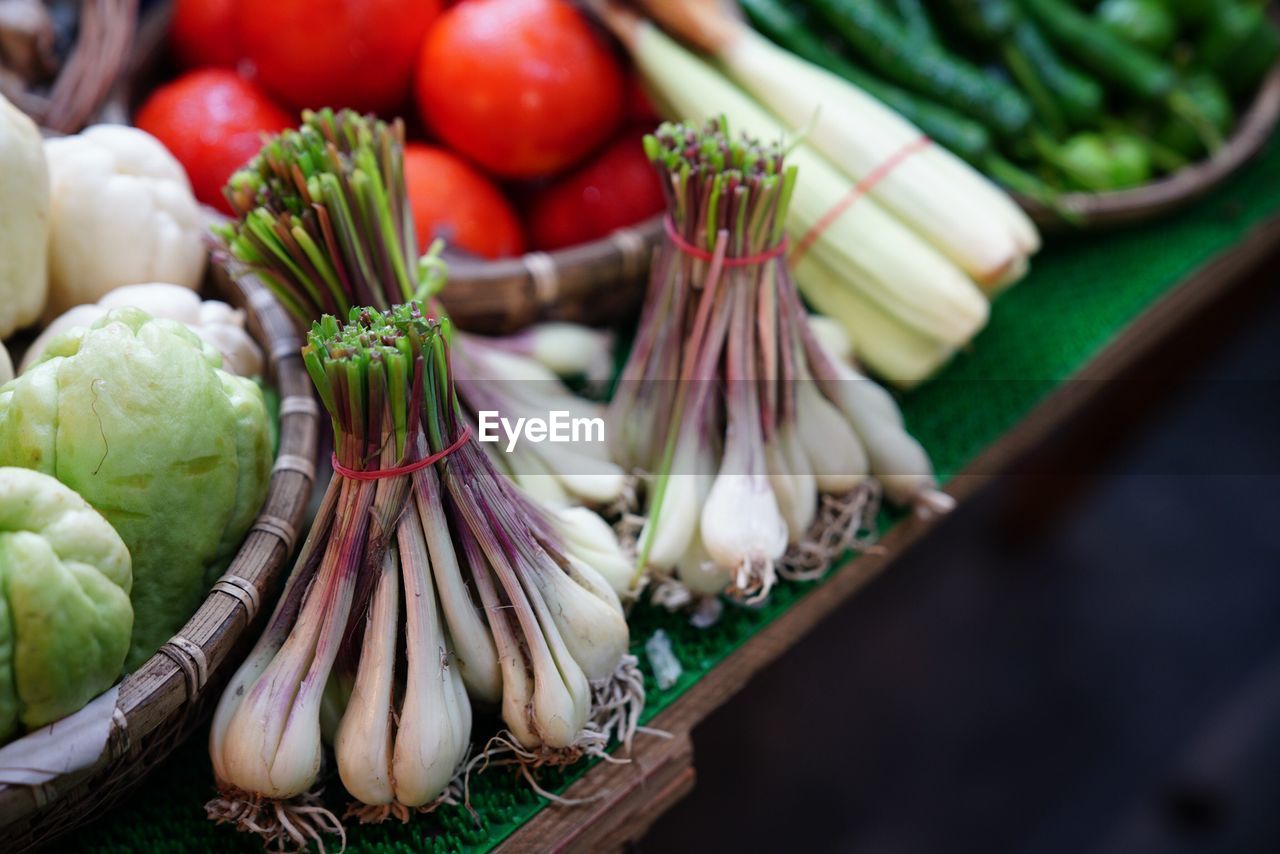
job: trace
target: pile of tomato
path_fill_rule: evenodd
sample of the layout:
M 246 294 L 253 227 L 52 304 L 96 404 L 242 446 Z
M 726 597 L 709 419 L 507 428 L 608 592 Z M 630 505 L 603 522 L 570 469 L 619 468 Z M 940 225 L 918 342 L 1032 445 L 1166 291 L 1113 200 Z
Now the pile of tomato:
M 589 241 L 652 216 L 663 208 L 661 189 L 642 149 L 641 136 L 657 122 L 654 112 L 613 44 L 567 0 L 319 0 L 177 0 L 170 35 L 171 52 L 182 73 L 150 94 L 135 115 L 135 123 L 164 142 L 187 170 L 199 200 L 227 211 L 220 189 L 233 171 L 258 151 L 263 135 L 295 124 L 299 109 L 329 106 L 406 118 L 412 139 L 406 150 L 405 174 L 421 247 L 440 236 L 454 249 L 489 258 L 517 255 L 529 249 L 553 250 Z

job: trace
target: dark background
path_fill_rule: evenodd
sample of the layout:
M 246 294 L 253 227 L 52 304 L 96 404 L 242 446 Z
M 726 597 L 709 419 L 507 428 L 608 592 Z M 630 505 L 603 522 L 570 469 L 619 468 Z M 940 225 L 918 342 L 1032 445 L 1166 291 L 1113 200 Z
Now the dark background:
M 694 731 L 697 787 L 641 840 L 639 851 L 853 851 L 874 854 L 1120 852 L 1280 852 L 1280 256 L 1149 358 L 1039 450 L 960 509 Z

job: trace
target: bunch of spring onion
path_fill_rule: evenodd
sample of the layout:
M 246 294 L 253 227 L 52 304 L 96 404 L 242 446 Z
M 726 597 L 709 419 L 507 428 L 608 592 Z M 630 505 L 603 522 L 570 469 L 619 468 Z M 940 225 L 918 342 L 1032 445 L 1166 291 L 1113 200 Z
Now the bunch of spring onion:
M 333 425 L 337 465 L 317 518 L 268 628 L 219 700 L 209 743 L 220 796 L 207 807 L 211 816 L 274 839 L 302 844 L 341 824 L 315 800 L 328 730 L 339 777 L 355 801 L 352 812 L 364 821 L 401 818 L 447 801 L 470 744 L 471 702 L 500 706 L 507 729 L 488 751 L 523 767 L 569 762 L 602 750 L 611 735 L 629 736 L 644 695 L 627 650 L 629 633 L 618 596 L 592 565 L 596 529 L 563 525 L 496 470 L 471 433 L 453 386 L 449 323 L 409 303 L 384 312 L 354 308 L 346 325 L 327 315 L 312 327 L 303 355 Z
M 371 479 L 334 475 L 286 590 L 265 632 L 219 702 L 210 739 L 211 755 L 222 798 L 211 805 L 211 813 L 247 828 L 302 843 L 334 819 L 309 800 L 322 764 L 321 712 L 326 685 L 340 668 L 356 672 L 351 694 L 342 713 L 335 746 L 339 773 L 349 792 L 365 806 L 390 813 L 428 805 L 442 794 L 463 760 L 470 738 L 470 706 L 445 636 L 435 597 L 423 528 L 413 504 L 409 475 Z M 336 461 L 353 472 L 373 472 L 403 466 L 429 453 L 423 442 L 424 394 L 430 390 L 430 350 L 416 352 L 412 338 L 367 315 L 344 329 L 328 318 L 313 329 L 304 352 L 307 367 L 333 420 Z M 406 591 L 404 616 L 400 617 L 401 583 Z
M 404 127 L 399 120 L 390 124 L 350 111 L 304 112 L 302 125 L 268 140 L 259 155 L 232 177 L 224 193 L 239 218 L 217 231 L 233 258 L 232 273 L 258 276 L 304 327 L 326 313 L 344 317 L 353 305 L 385 309 L 408 300 L 429 300 L 444 282 L 438 244 L 420 260 L 403 175 Z M 473 425 L 480 410 L 498 411 L 512 423 L 522 417 L 545 417 L 551 412 L 567 412 L 571 418 L 599 418 L 599 406 L 573 394 L 555 372 L 590 373 L 608 364 L 608 338 L 580 327 L 558 324 L 504 339 L 459 333 L 453 359 L 459 393 Z M 521 442 L 513 451 L 495 455 L 495 462 L 519 483 L 543 499 L 560 504 L 608 505 L 625 496 L 627 476 L 609 461 L 604 441 L 566 444 Z
M 725 590 L 748 601 L 762 601 L 780 574 L 820 573 L 855 540 L 874 507 L 879 486 L 893 502 L 937 510 L 950 505 L 936 489 L 927 455 L 905 431 L 895 403 L 884 390 L 829 354 L 814 335 L 782 256 L 784 225 L 798 170 L 785 162 L 780 145 L 731 138 L 724 120 L 711 120 L 701 131 L 688 124 L 665 124 L 644 142 L 667 193 L 669 235 L 656 257 L 636 339 L 609 412 L 617 461 L 650 474 L 643 522 L 635 543 L 639 568 L 677 579 L 688 593 L 706 595 Z
M 853 85 L 771 44 L 725 12 L 718 0 L 683 3 L 646 0 L 646 4 L 668 24 L 712 54 L 729 77 L 677 43 L 648 21 L 607 0 L 593 4 L 631 52 L 647 83 L 671 115 L 700 123 L 722 114 L 736 127 L 764 139 L 788 133 L 801 137 L 788 156 L 804 176 L 795 189 L 787 220 L 797 281 L 814 306 L 847 326 L 861 360 L 888 381 L 907 387 L 926 379 L 982 329 L 988 317 L 988 296 L 1023 276 L 1040 240 L 1034 226 L 1005 194 L 940 146 L 925 144 L 921 131 Z

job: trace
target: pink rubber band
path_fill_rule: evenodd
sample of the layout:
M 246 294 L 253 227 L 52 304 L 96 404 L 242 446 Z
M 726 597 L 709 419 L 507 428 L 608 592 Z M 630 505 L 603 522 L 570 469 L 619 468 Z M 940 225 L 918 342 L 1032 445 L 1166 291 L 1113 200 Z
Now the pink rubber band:
M 685 254 L 706 262 L 712 261 L 715 254 L 690 242 L 679 233 L 669 213 L 664 219 L 664 227 L 667 235 L 677 247 Z M 785 234 L 781 241 L 773 247 L 753 255 L 736 257 L 728 256 L 722 260 L 723 267 L 734 267 L 754 265 L 779 257 L 786 251 L 787 239 Z
M 348 478 L 363 481 L 371 481 L 409 474 L 441 460 L 459 449 L 471 435 L 471 429 L 468 424 L 460 436 L 453 444 L 439 452 L 405 465 L 388 469 L 368 470 L 357 470 L 348 468 L 339 462 L 335 453 L 331 455 L 332 468 L 336 473 Z

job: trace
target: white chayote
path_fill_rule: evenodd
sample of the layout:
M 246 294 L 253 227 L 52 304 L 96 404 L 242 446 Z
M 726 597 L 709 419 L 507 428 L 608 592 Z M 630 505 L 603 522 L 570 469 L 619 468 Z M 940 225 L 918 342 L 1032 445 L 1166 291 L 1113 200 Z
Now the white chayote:
M 44 151 L 39 131 L 30 119 L 0 95 L 0 339 L 38 319 L 45 305 L 47 290 L 47 261 L 46 248 L 49 233 L 50 189 Z
M 50 318 L 78 305 L 96 302 L 103 294 L 122 285 L 161 281 L 196 289 L 206 266 L 206 248 L 202 239 L 207 227 L 182 167 L 158 140 L 137 128 L 97 124 L 76 135 L 46 140 L 45 147 L 51 192 L 51 226 L 49 244 L 49 297 L 45 315 Z
M 251 377 L 261 375 L 264 367 L 262 351 L 246 330 L 244 312 L 218 300 L 202 301 L 197 293 L 181 286 L 165 283 L 146 283 L 119 287 L 102 296 L 96 304 L 75 306 L 52 321 L 29 346 L 23 358 L 20 371 L 24 371 L 38 360 L 48 342 L 77 326 L 88 327 L 114 308 L 133 307 L 141 309 L 154 317 L 174 320 L 184 324 L 221 353 L 224 369 L 239 376 Z M 6 380 L 0 362 L 0 384 Z

